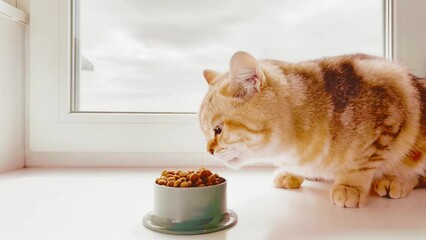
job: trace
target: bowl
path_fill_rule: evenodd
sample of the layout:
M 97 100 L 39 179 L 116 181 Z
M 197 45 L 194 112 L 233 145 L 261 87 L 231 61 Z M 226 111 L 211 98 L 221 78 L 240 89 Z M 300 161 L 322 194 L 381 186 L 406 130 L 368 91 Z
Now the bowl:
M 201 187 L 169 187 L 154 183 L 154 206 L 153 210 L 145 215 L 143 219 L 143 225 L 149 229 L 158 232 L 171 234 L 184 235 L 201 234 L 219 231 L 230 227 L 236 224 L 237 220 L 237 216 L 235 212 L 227 208 L 226 190 L 227 186 L 227 180 L 217 185 Z

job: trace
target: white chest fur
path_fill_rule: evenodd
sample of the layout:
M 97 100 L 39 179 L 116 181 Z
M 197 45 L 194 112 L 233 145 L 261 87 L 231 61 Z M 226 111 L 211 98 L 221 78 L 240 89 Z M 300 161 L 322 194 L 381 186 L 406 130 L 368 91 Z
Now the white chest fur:
M 295 175 L 310 178 L 314 178 L 333 179 L 334 175 L 333 166 L 325 167 L 323 163 L 328 153 L 328 149 L 326 145 L 322 154 L 313 159 L 307 163 L 303 164 L 302 161 L 301 154 L 294 149 L 288 149 L 274 156 L 266 158 L 268 162 L 270 162 L 282 170 Z

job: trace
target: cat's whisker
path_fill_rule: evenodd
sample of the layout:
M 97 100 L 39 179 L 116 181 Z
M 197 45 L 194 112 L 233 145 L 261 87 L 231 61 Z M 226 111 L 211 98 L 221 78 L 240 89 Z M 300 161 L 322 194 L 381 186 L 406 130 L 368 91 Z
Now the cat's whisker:
M 201 161 L 197 161 L 197 163 L 194 167 L 196 168 L 205 167 L 207 163 L 208 164 L 210 160 L 209 157 L 210 159 L 210 155 L 208 153 L 204 152 L 202 156 L 202 160 Z
M 207 155 L 207 161 L 206 165 L 210 168 L 212 165 L 211 161 L 211 159 L 212 161 L 211 156 Z
M 204 165 L 204 164 L 206 160 L 204 158 L 201 160 L 196 162 L 198 163 L 197 164 L 193 166 L 196 168 L 199 168 Z
M 222 161 L 220 159 L 214 156 L 209 155 L 209 156 L 211 160 L 210 161 L 214 162 L 212 163 L 214 167 L 214 169 L 216 169 L 217 163 L 217 162 Z

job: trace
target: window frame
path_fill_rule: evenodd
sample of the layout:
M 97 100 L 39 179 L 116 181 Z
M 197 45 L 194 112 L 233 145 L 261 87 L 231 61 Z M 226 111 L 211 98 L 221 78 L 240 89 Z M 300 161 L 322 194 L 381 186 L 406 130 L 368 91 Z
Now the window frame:
M 27 73 L 26 82 L 27 86 L 26 149 L 26 166 L 166 166 L 197 165 L 200 161 L 206 158 L 204 137 L 200 131 L 197 113 L 185 113 L 181 114 L 165 113 L 91 112 L 77 112 L 73 110 L 75 106 L 69 95 L 75 91 L 76 85 L 72 85 L 73 66 L 72 61 L 75 52 L 71 50 L 74 39 L 69 38 L 73 26 L 71 17 L 74 0 L 57 1 L 53 0 L 43 0 L 30 3 L 31 23 L 27 31 Z M 395 50 L 393 42 L 393 0 L 384 0 L 385 19 L 384 24 L 385 57 L 391 60 Z
M 66 0 L 68 9 L 64 9 L 64 3 L 61 3 L 61 28 L 67 32 L 62 31 L 60 35 L 61 51 L 60 55 L 61 61 L 61 84 L 61 120 L 68 122 L 77 122 L 81 121 L 88 122 L 117 122 L 130 123 L 128 122 L 156 124 L 157 123 L 193 123 L 197 122 L 197 117 L 195 112 L 127 112 L 115 111 L 111 112 L 105 111 L 81 111 L 77 110 L 77 93 L 78 89 L 79 73 L 75 66 L 79 66 L 78 57 L 80 52 L 79 41 L 79 36 L 77 28 L 79 24 L 78 19 L 78 13 L 76 10 L 79 0 Z M 200 72 L 200 81 L 202 76 Z M 62 17 L 67 14 L 66 18 Z
M 182 163 L 178 160 L 204 153 L 204 140 L 198 124 L 198 118 L 196 114 L 147 114 L 113 113 L 77 113 L 72 111 L 69 95 L 71 91 L 70 81 L 71 71 L 70 31 L 71 25 L 71 0 L 64 1 L 44 0 L 31 3 L 31 24 L 27 31 L 28 40 L 27 45 L 27 117 L 26 166 L 38 166 L 42 160 L 44 165 L 71 165 L 68 154 L 91 153 L 102 162 L 107 156 L 127 153 L 133 156 L 142 165 L 150 159 L 162 159 L 157 161 L 155 165 L 165 165 L 170 164 L 170 154 L 176 155 L 177 165 Z M 121 162 L 123 157 L 115 159 L 105 160 L 106 166 L 113 161 Z M 82 162 L 77 160 L 79 165 L 89 166 L 94 164 L 90 162 Z

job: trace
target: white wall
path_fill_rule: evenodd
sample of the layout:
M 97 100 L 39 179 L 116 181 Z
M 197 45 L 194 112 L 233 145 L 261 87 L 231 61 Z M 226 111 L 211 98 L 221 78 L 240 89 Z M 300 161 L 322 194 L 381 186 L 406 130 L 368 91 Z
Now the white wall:
M 398 61 L 411 68 L 415 74 L 421 77 L 426 77 L 426 4 L 426 0 L 407 0 L 401 1 L 395 1 L 395 24 L 394 28 L 395 32 L 395 56 Z
M 17 3 L 17 1 L 15 0 L 2 0 L 5 2 L 15 7 L 16 7 Z
M 21 168 L 24 166 L 24 34 L 24 26 L 7 18 L 0 16 L 0 172 Z

